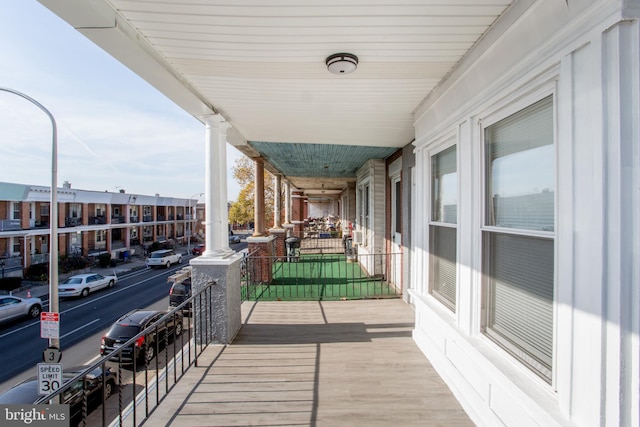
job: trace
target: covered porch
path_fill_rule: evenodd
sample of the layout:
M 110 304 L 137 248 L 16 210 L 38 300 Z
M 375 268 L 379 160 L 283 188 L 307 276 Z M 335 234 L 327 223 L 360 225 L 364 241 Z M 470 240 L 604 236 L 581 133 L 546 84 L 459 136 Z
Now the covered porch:
M 232 344 L 208 346 L 199 361 L 199 366 L 190 368 L 146 422 L 145 426 L 296 425 L 327 426 L 345 425 L 358 426 L 387 425 L 410 426 L 474 426 L 453 394 L 415 344 L 412 335 L 415 314 L 411 308 L 399 299 L 349 301 L 244 302 L 242 306 L 242 328 Z

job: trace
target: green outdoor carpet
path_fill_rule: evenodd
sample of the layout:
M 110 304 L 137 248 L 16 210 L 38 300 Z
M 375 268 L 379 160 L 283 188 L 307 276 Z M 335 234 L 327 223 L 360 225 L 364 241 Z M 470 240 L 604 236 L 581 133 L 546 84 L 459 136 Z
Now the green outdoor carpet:
M 385 281 L 383 275 L 368 275 L 357 262 L 347 262 L 346 256 L 333 254 L 331 255 L 303 255 L 298 258 L 298 262 L 273 262 L 273 278 L 271 283 L 266 283 L 255 284 L 245 289 L 245 299 L 252 300 L 282 301 L 301 300 L 330 300 L 396 297 L 395 289 Z

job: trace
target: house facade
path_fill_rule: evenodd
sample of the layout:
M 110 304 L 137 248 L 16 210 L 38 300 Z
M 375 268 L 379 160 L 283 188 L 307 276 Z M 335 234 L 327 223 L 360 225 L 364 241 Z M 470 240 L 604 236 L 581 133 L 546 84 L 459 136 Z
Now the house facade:
M 638 337 L 640 298 L 639 251 L 639 92 L 640 88 L 638 2 L 567 2 L 584 6 L 571 15 L 562 2 L 540 1 L 517 18 L 511 26 L 480 41 L 479 54 L 470 56 L 416 112 L 414 212 L 411 248 L 411 300 L 417 312 L 414 339 L 479 425 L 639 425 L 639 366 Z
M 154 242 L 186 242 L 191 230 L 197 233 L 196 216 L 197 200 L 178 198 L 130 194 L 123 192 L 105 192 L 76 189 L 66 182 L 57 192 L 58 214 L 58 244 L 60 256 L 77 256 L 94 257 L 102 253 L 110 253 L 112 258 L 122 258 L 125 253 L 132 255 Z M 50 234 L 50 187 L 9 183 L 0 183 L 0 253 L 4 268 L 3 275 L 21 277 L 29 266 L 49 262 Z

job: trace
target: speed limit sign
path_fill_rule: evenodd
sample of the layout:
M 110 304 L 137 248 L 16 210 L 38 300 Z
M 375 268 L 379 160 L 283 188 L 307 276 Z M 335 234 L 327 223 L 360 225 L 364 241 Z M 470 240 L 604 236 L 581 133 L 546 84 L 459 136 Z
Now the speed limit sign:
M 62 364 L 39 363 L 37 366 L 38 372 L 38 391 L 39 395 L 49 395 L 61 387 L 63 382 L 63 368 Z

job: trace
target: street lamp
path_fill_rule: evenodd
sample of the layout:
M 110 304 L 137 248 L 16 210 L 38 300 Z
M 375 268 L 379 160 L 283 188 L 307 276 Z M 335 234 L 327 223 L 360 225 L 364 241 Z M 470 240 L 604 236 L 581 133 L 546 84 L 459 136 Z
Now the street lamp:
M 49 282 L 49 312 L 59 313 L 58 286 L 58 217 L 57 194 L 57 126 L 53 115 L 42 105 L 32 98 L 22 93 L 12 89 L 0 87 L 0 91 L 8 92 L 20 96 L 33 104 L 43 111 L 50 119 L 52 126 L 51 185 L 50 214 L 50 237 Z M 49 346 L 59 348 L 60 344 L 59 338 L 49 338 Z
M 198 198 L 204 194 L 205 193 L 196 193 L 189 197 L 189 210 L 190 218 L 188 223 L 189 227 L 189 232 L 187 237 L 188 243 L 188 254 L 192 253 L 191 252 L 190 243 L 190 239 L 192 232 L 193 222 L 195 215 L 193 214 L 193 210 L 191 206 L 191 202 L 193 199 L 193 197 L 198 196 Z M 196 207 L 197 205 L 197 200 L 199 199 L 196 199 Z

